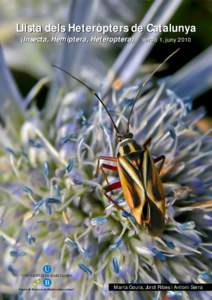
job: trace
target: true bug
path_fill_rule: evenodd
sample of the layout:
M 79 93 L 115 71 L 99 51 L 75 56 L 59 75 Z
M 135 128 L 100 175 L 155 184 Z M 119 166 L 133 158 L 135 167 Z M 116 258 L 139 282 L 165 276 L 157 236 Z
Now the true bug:
M 112 117 L 106 105 L 96 92 L 89 86 L 85 83 L 65 70 L 55 65 L 52 65 L 67 74 L 85 86 L 98 100 L 102 104 L 110 119 L 116 132 L 117 141 L 116 156 L 112 157 L 108 156 L 99 156 L 97 164 L 97 171 L 100 169 L 105 177 L 107 184 L 103 189 L 105 197 L 119 209 L 123 210 L 111 196 L 110 193 L 115 190 L 122 188 L 124 198 L 128 204 L 129 207 L 138 224 L 146 224 L 148 227 L 151 234 L 158 235 L 163 231 L 165 222 L 165 202 L 163 186 L 159 176 L 165 160 L 164 154 L 154 159 L 149 149 L 151 139 L 148 139 L 142 146 L 138 145 L 129 129 L 130 125 L 130 121 L 135 104 L 146 84 L 158 69 L 180 49 L 178 49 L 170 55 L 151 73 L 149 77 L 142 85 L 139 89 L 132 106 L 129 115 L 126 133 L 121 134 Z M 106 170 L 118 172 L 119 177 L 119 181 L 111 184 L 109 182 Z M 159 169 L 155 164 L 160 162 Z M 112 165 L 107 163 L 111 161 Z

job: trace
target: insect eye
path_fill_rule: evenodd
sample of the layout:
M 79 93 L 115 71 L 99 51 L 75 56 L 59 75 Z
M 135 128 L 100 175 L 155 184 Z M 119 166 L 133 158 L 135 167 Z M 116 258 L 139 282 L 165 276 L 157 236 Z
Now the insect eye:
M 129 132 L 127 132 L 125 136 L 125 138 L 133 138 L 133 134 Z
M 119 142 L 123 140 L 123 136 L 121 134 L 117 134 L 116 137 L 117 141 Z

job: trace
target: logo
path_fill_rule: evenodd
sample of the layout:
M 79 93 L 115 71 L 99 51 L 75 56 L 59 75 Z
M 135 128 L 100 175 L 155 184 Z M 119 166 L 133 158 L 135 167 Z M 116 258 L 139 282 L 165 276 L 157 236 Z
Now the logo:
M 41 283 L 42 281 L 43 286 L 46 287 L 50 287 L 52 284 L 52 280 L 49 278 L 45 278 L 47 277 L 43 278 L 45 279 L 39 278 L 32 283 L 32 284 L 34 287 Z M 42 269 L 45 274 L 50 274 L 52 271 L 52 266 L 48 264 L 45 264 Z
M 61 287 L 57 283 L 55 279 L 61 278 L 70 278 L 72 274 L 54 273 L 54 268 L 48 263 L 47 263 L 41 267 L 41 273 L 25 274 L 21 275 L 24 277 L 29 277 L 33 278 L 32 285 L 31 287 L 19 287 L 19 291 L 35 291 L 48 290 L 61 291 Z M 73 291 L 73 288 L 64 287 L 66 288 L 62 288 L 62 290 L 67 291 Z
M 48 264 L 47 264 L 43 266 L 43 271 L 44 273 L 48 273 L 48 274 L 52 272 L 52 266 Z
M 43 281 L 43 285 L 46 287 L 50 287 L 52 283 L 52 280 L 49 278 L 45 278 Z
M 32 283 L 33 286 L 37 286 L 41 281 L 43 279 L 40 278 L 36 280 Z

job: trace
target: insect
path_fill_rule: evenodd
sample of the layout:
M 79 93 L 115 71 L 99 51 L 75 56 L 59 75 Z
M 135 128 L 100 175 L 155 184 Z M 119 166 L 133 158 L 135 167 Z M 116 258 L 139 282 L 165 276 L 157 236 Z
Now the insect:
M 137 100 L 140 96 L 141 92 L 146 84 L 158 69 L 180 49 L 178 49 L 170 55 L 151 73 L 149 77 L 138 90 L 137 94 L 129 114 L 126 132 L 122 134 L 115 123 L 106 105 L 96 92 L 90 87 L 79 79 L 63 69 L 55 65 L 52 65 L 61 70 L 85 86 L 90 92 L 94 94 L 98 101 L 102 104 L 112 123 L 116 133 L 117 143 L 115 156 L 99 156 L 97 163 L 97 174 L 100 169 L 108 184 L 103 189 L 105 197 L 119 209 L 125 211 L 112 197 L 111 194 L 114 190 L 122 189 L 124 198 L 126 201 L 136 221 L 139 225 L 146 224 L 149 230 L 152 235 L 160 235 L 163 231 L 165 223 L 165 201 L 163 185 L 160 178 L 160 174 L 165 160 L 164 154 L 154 159 L 149 148 L 151 141 L 151 137 L 141 146 L 137 143 L 129 129 L 131 117 Z M 109 183 L 107 171 L 112 171 L 117 172 L 119 176 L 119 180 L 114 183 Z

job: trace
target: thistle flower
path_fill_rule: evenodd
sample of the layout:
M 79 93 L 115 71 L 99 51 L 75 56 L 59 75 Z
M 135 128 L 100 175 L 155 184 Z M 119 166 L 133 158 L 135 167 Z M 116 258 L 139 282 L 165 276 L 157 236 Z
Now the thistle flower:
M 82 108 L 86 107 L 86 101 L 90 97 L 85 91 L 83 95 L 79 89 L 74 90 L 62 100 L 51 143 L 32 120 L 24 123 L 21 130 L 19 144 L 11 149 L 2 149 L 1 167 L 7 170 L 1 171 L 1 188 L 2 192 L 1 209 L 2 221 L 1 235 L 3 239 L 2 250 L 2 268 L 8 272 L 1 288 L 12 285 L 15 292 L 22 282 L 19 276 L 14 278 L 14 273 L 38 272 L 47 261 L 51 264 L 56 272 L 68 272 L 72 277 L 72 281 L 62 281 L 63 287 L 71 286 L 74 290 L 71 295 L 85 299 L 102 298 L 108 296 L 107 284 L 111 282 L 146 282 L 153 283 L 166 281 L 176 283 L 181 281 L 184 273 L 184 282 L 203 282 L 210 278 L 210 263 L 211 253 L 210 244 L 211 214 L 209 204 L 211 193 L 211 167 L 209 163 L 211 159 L 211 140 L 208 134 L 203 135 L 195 125 L 197 121 L 203 114 L 202 110 L 195 111 L 172 91 L 166 88 L 164 82 L 157 91 L 149 93 L 139 99 L 134 116 L 133 126 L 136 141 L 142 144 L 144 140 L 151 136 L 153 140 L 151 150 L 154 156 L 163 153 L 166 157 L 166 163 L 162 173 L 162 179 L 165 191 L 166 207 L 166 226 L 162 237 L 151 237 L 145 228 L 137 226 L 129 216 L 125 216 L 103 198 L 101 191 L 102 178 L 94 179 L 94 174 L 97 156 L 107 153 L 112 156 L 114 149 L 112 129 L 101 107 L 94 105 L 87 118 L 80 110 L 75 109 L 75 119 L 70 115 L 71 121 L 62 119 L 65 110 L 72 107 L 67 99 L 71 99 Z M 121 123 L 126 121 L 126 111 L 132 103 L 136 89 L 130 86 L 113 95 L 113 109 Z M 190 299 L 209 299 L 207 292 L 196 295 L 183 292 L 181 296 Z M 154 292 L 139 296 L 145 299 L 152 299 Z M 181 299 L 173 292 L 168 294 L 170 299 Z M 126 292 L 120 292 L 116 297 L 129 298 Z M 120 204 L 129 212 L 121 197 Z M 55 287 L 62 283 L 55 280 Z M 36 297 L 31 291 L 29 298 Z M 58 292 L 51 297 L 59 297 Z M 132 299 L 137 296 L 133 292 Z M 16 270 L 12 272 L 11 265 Z M 30 283 L 25 281 L 25 285 Z
M 151 236 L 146 228 L 136 224 L 120 192 L 116 196 L 118 202 L 126 211 L 125 215 L 105 199 L 102 193 L 104 182 L 102 176 L 94 177 L 96 166 L 96 158 L 101 155 L 115 155 L 115 141 L 112 127 L 102 107 L 98 105 L 88 91 L 76 84 L 68 93 L 64 85 L 57 91 L 59 108 L 53 118 L 41 118 L 35 106 L 27 110 L 23 108 L 17 111 L 20 130 L 10 130 L 17 124 L 11 119 L 4 118 L 5 126 L 0 128 L 1 137 L 0 146 L 0 188 L 1 192 L 0 213 L 0 288 L 3 293 L 9 295 L 16 295 L 19 287 L 27 288 L 33 286 L 32 278 L 20 276 L 24 274 L 42 273 L 42 268 L 47 263 L 52 266 L 54 273 L 71 275 L 68 278 L 52 278 L 52 288 L 74 289 L 70 291 L 25 291 L 19 294 L 20 299 L 108 299 L 112 297 L 116 299 L 210 299 L 209 292 L 178 292 L 170 291 L 166 293 L 152 292 L 117 292 L 112 295 L 108 289 L 108 284 L 113 282 L 154 283 L 166 282 L 177 283 L 198 283 L 211 282 L 211 185 L 211 177 L 212 143 L 210 133 L 204 134 L 199 130 L 196 124 L 204 115 L 204 109 L 192 110 L 192 99 L 184 98 L 199 67 L 211 53 L 210 49 L 184 71 L 158 82 L 158 88 L 148 90 L 137 100 L 131 126 L 136 140 L 141 145 L 150 137 L 152 138 L 151 151 L 153 156 L 166 155 L 166 161 L 161 176 L 165 192 L 166 212 L 166 225 L 161 237 Z M 142 77 L 132 85 L 128 84 L 118 91 L 114 90 L 108 100 L 107 104 L 120 129 L 126 126 L 127 116 Z M 186 78 L 187 86 L 183 86 L 183 94 L 179 93 L 182 83 L 180 73 Z M 128 69 L 122 69 L 121 76 L 123 83 Z M 200 80 L 199 91 L 207 88 L 204 82 Z M 14 86 L 9 98 L 17 99 Z M 106 78 L 102 93 L 106 91 L 109 84 Z M 207 74 L 212 71 L 208 68 L 202 68 L 202 73 Z M 10 82 L 11 76 L 7 72 L 6 83 Z M 137 72 L 134 64 L 131 75 Z M 5 89 L 5 95 L 11 84 L 9 83 Z M 109 179 L 113 182 L 115 175 L 112 174 Z M 51 96 L 48 103 L 52 104 Z

